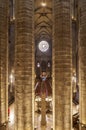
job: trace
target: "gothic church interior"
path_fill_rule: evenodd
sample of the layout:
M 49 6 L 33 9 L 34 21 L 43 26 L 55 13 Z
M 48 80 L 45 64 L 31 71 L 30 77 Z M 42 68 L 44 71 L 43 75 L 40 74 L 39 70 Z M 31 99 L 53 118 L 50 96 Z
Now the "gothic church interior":
M 86 0 L 0 0 L 0 130 L 86 130 L 86 59 Z

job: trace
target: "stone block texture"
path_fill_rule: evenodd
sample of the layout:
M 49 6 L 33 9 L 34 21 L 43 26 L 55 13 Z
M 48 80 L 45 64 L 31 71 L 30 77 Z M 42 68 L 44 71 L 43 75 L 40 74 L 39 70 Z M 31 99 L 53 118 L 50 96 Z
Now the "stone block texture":
M 80 15 L 79 20 L 80 18 L 79 25 L 79 33 L 80 31 L 79 36 L 79 42 L 80 40 L 79 49 L 79 53 L 80 57 L 79 66 L 80 74 L 79 78 L 80 76 L 79 82 L 80 80 L 80 122 L 86 125 L 86 1 L 84 0 L 80 0 L 79 3 L 79 17 Z M 81 130 L 83 129 L 82 127 Z
M 4 125 L 2 124 L 8 121 L 8 0 L 0 0 L 0 126 Z
M 53 44 L 53 80 L 53 85 L 54 83 L 53 90 L 53 98 L 55 102 L 53 108 L 54 106 L 54 118 L 55 122 L 54 127 L 55 130 L 71 130 L 72 128 L 72 114 L 71 116 L 72 105 L 71 100 L 72 102 L 72 87 L 71 82 L 72 76 L 71 78 L 72 72 L 72 52 L 71 31 L 71 0 L 54 0 L 54 13 L 53 11 L 54 19 L 53 23 L 54 21 Z
M 15 130 L 31 130 L 33 129 L 32 120 L 32 66 L 33 62 L 32 57 L 32 48 L 33 44 L 32 40 L 33 26 L 33 1 L 31 0 L 15 0 L 15 35 L 16 35 L 15 38 Z

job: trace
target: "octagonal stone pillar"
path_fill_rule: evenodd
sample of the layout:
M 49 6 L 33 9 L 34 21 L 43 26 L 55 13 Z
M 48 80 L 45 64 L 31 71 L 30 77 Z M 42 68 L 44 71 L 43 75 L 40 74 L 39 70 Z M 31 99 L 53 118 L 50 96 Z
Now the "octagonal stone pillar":
M 79 85 L 80 91 L 79 90 L 80 94 L 79 92 L 80 97 L 79 95 L 80 99 L 80 130 L 86 130 L 86 59 L 85 61 L 86 57 L 86 0 L 80 0 L 79 3 L 79 17 L 80 15 L 79 20 L 80 18 L 79 25 L 79 39 L 80 43 L 79 48 L 79 57 L 80 55 L 79 67 L 80 73 L 79 71 L 80 77 L 79 75 L 80 79 L 79 77 L 80 87 Z
M 53 79 L 53 115 L 54 119 L 53 119 L 55 123 L 54 124 L 54 130 L 71 130 L 72 128 L 72 82 L 71 84 L 72 80 L 72 43 L 71 36 L 72 38 L 71 31 L 72 27 L 71 20 L 71 0 L 54 0 L 53 7 L 53 13 L 54 19 L 53 24 L 54 22 L 53 37 L 53 77 L 52 75 Z
M 33 41 L 33 7 L 33 0 L 15 0 L 15 36 L 16 34 L 15 39 L 15 130 L 32 130 L 34 125 L 33 126 L 32 111 L 32 96 L 33 94 L 32 89 L 32 85 L 34 81 L 32 80 L 33 76 Z
M 2 128 L 6 129 L 5 125 L 4 127 L 3 125 L 7 123 L 5 122 L 8 122 L 8 6 L 9 8 L 8 4 L 8 0 L 0 0 L 0 130 L 4 129 Z

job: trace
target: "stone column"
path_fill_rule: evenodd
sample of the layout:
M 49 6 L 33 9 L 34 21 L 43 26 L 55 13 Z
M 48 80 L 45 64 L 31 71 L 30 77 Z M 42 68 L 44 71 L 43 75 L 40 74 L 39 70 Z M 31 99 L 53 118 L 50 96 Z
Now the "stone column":
M 15 0 L 15 35 L 16 35 L 15 38 L 15 130 L 32 130 L 34 125 L 33 123 L 32 125 L 32 94 L 33 96 L 32 89 L 32 85 L 33 65 L 33 54 L 32 56 L 33 48 L 33 28 L 33 0 Z
M 80 71 L 79 75 L 80 73 L 80 80 L 79 78 L 80 84 L 80 126 L 81 130 L 85 130 L 84 129 L 86 130 L 86 0 L 80 0 L 79 7 L 80 7 L 79 9 L 80 13 L 79 11 L 80 15 L 80 24 L 79 28 L 80 26 L 79 30 L 80 34 L 79 35 L 79 39 L 80 43 L 79 50 L 80 62 L 79 67 Z
M 42 116 L 41 120 L 41 124 L 42 126 L 46 126 L 46 94 L 44 92 L 41 97 L 41 118 Z
M 54 104 L 53 102 L 54 109 L 53 107 L 54 113 L 53 111 L 54 117 L 54 122 L 55 122 L 54 126 L 54 130 L 71 130 L 72 128 L 72 92 L 72 50 L 71 33 L 71 0 L 54 0 L 54 13 L 53 11 L 54 19 L 54 28 L 53 45 L 53 81 L 53 100 Z
M 8 4 L 8 0 L 0 0 L 0 130 L 4 129 L 2 128 L 6 129 L 5 125 L 4 127 L 3 124 L 5 124 L 8 120 L 8 6 L 9 8 Z

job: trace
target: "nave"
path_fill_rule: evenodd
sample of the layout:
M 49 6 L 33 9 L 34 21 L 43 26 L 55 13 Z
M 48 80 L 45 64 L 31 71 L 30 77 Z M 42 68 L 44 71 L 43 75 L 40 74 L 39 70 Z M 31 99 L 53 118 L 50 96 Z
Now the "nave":
M 41 128 L 41 113 L 39 112 L 35 112 L 35 116 L 34 123 L 35 129 L 33 130 L 45 130 L 43 129 L 48 130 L 53 130 L 53 120 L 52 113 L 47 113 L 46 116 L 46 128 Z M 14 121 L 15 123 L 14 118 L 14 114 L 15 116 L 14 109 L 15 105 L 13 102 L 9 107 L 10 111 L 9 116 L 9 121 L 8 125 L 9 129 L 7 130 L 14 130 Z M 75 115 L 79 112 L 79 105 L 75 105 L 73 102 L 73 110 L 72 114 Z M 75 125 L 73 129 L 74 130 L 78 130 Z

